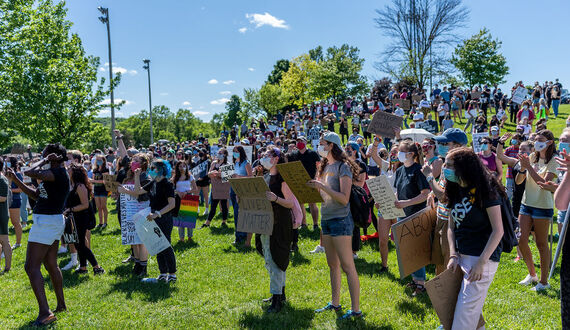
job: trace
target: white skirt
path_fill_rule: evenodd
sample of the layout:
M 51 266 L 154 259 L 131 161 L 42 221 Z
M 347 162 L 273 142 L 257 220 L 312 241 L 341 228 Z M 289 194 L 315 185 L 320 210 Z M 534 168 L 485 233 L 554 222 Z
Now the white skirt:
M 65 220 L 62 214 L 49 215 L 43 214 L 33 214 L 33 224 L 30 230 L 28 238 L 28 242 L 34 242 L 47 245 L 52 245 L 54 241 L 60 240 L 65 228 Z

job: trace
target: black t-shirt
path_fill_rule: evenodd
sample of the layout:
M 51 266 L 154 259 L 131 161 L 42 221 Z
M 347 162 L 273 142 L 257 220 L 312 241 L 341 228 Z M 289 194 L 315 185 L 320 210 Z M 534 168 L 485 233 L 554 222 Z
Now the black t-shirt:
M 95 183 L 94 185 L 93 183 L 93 188 L 96 195 L 103 195 L 107 193 L 104 183 Z M 93 171 L 93 179 L 96 180 L 103 180 L 103 174 L 105 174 L 109 172 L 108 168 L 104 168 L 101 170 L 97 169 Z
M 501 201 L 496 199 L 494 200 L 485 200 L 483 210 L 474 202 L 474 197 L 466 192 L 462 196 L 461 201 L 450 207 L 450 217 L 454 222 L 455 227 L 454 231 L 455 235 L 457 250 L 462 254 L 473 256 L 480 256 L 482 253 L 492 232 L 492 228 L 488 214 L 486 209 L 493 206 L 501 205 Z M 501 249 L 499 245 L 489 259 L 498 262 L 500 259 Z
M 317 168 L 316 163 L 320 161 L 320 157 L 316 151 L 310 149 L 306 149 L 306 150 L 303 154 L 298 151 L 292 153 L 288 161 L 301 161 L 301 162 L 311 178 L 314 179 L 316 174 Z
M 398 200 L 406 200 L 414 198 L 420 194 L 422 190 L 430 188 L 425 176 L 421 171 L 421 166 L 415 162 L 413 165 L 409 167 L 401 166 L 396 170 L 394 186 L 397 190 Z M 406 207 L 403 209 L 406 216 L 409 216 L 424 209 L 426 205 L 425 200 L 424 202 Z
M 170 181 L 164 178 L 158 182 L 154 180 L 143 186 L 142 188 L 149 193 L 150 197 L 150 206 L 152 211 L 159 211 L 168 205 L 168 198 L 170 197 L 175 198 L 175 190 L 173 185 Z
M 50 169 L 54 176 L 55 181 L 44 181 L 39 184 L 38 187 L 39 196 L 33 210 L 34 214 L 48 214 L 46 215 L 62 214 L 64 209 L 67 198 L 70 188 L 70 183 L 68 173 L 64 167 Z

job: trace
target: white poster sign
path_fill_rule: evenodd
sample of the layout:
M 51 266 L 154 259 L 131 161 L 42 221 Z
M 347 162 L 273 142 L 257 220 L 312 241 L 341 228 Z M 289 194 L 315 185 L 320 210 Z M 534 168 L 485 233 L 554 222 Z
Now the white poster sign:
M 399 209 L 395 207 L 394 202 L 396 201 L 396 197 L 386 175 L 381 175 L 371 179 L 366 180 L 367 185 L 374 200 L 378 205 L 384 219 L 395 219 L 399 217 L 405 217 L 404 209 Z
M 149 201 L 142 202 L 138 202 L 136 197 L 131 196 L 127 194 L 120 194 L 119 200 L 120 204 L 120 208 L 121 214 L 120 213 L 121 225 L 121 235 L 122 245 L 129 245 L 142 244 L 142 243 L 136 232 L 135 225 L 133 220 L 133 216 L 138 212 L 148 207 L 149 205 Z M 122 186 L 129 190 L 134 190 L 134 184 L 126 184 Z
M 157 225 L 155 221 L 148 221 L 146 217 L 150 214 L 151 210 L 149 207 L 140 211 L 133 216 L 133 218 L 138 236 L 148 251 L 150 255 L 154 256 L 163 251 L 171 246 L 164 234 Z
M 477 153 L 481 151 L 481 147 L 480 140 L 482 137 L 488 137 L 490 133 L 486 132 L 482 132 L 484 133 L 474 133 L 472 134 L 473 146 L 473 151 Z
M 512 98 L 512 102 L 519 104 L 521 104 L 525 99 L 528 93 L 528 91 L 526 88 L 519 86 L 517 88 L 513 94 Z

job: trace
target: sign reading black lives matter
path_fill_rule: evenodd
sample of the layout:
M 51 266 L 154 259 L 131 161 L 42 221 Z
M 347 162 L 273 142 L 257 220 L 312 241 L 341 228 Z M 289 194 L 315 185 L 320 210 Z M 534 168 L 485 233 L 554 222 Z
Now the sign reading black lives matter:
M 231 185 L 239 199 L 239 211 L 238 222 L 236 230 L 240 232 L 263 234 L 271 235 L 273 231 L 273 226 L 274 220 L 273 215 L 273 211 L 271 203 L 266 196 L 266 192 L 270 190 L 265 181 L 262 177 L 256 177 L 252 178 L 233 178 L 229 179 Z
M 395 115 L 382 111 L 376 111 L 370 123 L 368 128 L 368 132 L 374 133 L 387 138 L 395 138 L 394 128 L 402 128 L 403 119 L 402 117 Z

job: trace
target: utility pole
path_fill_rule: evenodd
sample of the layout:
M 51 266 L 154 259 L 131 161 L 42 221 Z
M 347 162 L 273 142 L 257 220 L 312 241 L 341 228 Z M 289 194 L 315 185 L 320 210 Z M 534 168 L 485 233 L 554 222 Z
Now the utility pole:
M 150 61 L 149 59 L 145 59 L 143 60 L 144 66 L 143 64 L 143 69 L 146 69 L 148 74 L 148 79 L 149 99 L 149 110 L 150 130 L 150 143 L 152 144 L 154 143 L 153 138 L 153 134 L 152 113 L 152 109 L 151 88 L 150 67 Z
M 108 8 L 98 7 L 98 11 L 99 10 L 103 16 L 100 16 L 99 19 L 103 24 L 106 24 L 108 40 L 108 46 L 109 68 L 110 90 L 110 96 L 111 118 L 111 130 L 112 144 L 115 149 L 116 147 L 116 141 L 114 132 L 115 128 L 115 120 L 114 97 L 113 70 L 112 63 L 113 65 L 112 58 L 111 42 L 110 31 L 110 27 L 109 12 Z

